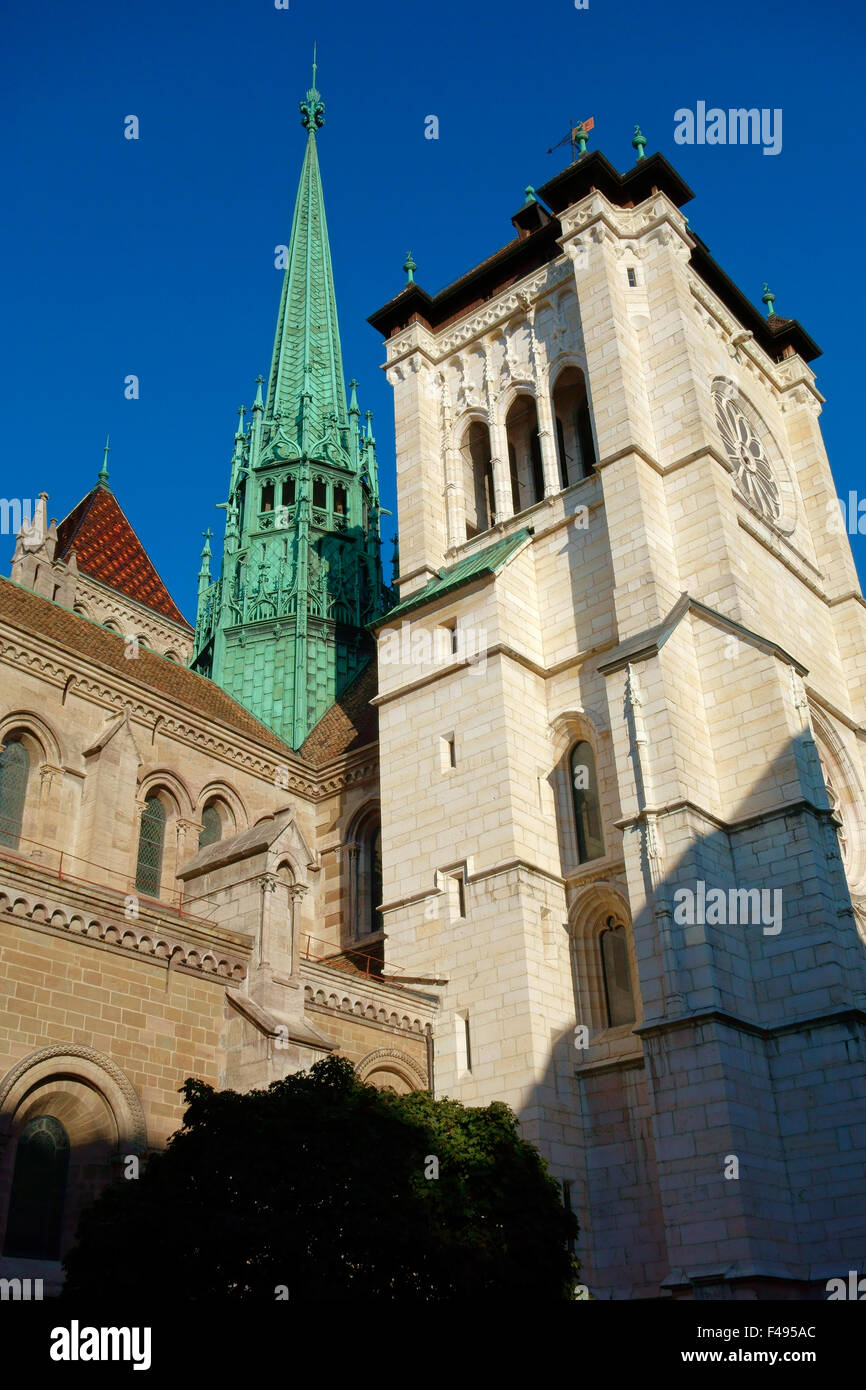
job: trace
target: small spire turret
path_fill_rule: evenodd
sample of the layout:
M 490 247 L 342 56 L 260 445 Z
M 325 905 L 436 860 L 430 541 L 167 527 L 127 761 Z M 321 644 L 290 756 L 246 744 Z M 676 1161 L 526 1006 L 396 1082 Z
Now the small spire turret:
M 104 449 L 104 456 L 102 466 L 98 475 L 98 486 L 110 491 L 108 480 L 109 477 L 108 464 L 109 444 L 110 436 L 107 434 Z

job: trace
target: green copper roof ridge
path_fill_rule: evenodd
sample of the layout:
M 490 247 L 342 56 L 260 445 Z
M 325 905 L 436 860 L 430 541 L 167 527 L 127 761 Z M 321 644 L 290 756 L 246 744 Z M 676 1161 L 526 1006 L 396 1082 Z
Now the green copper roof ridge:
M 377 631 L 389 622 L 413 610 L 448 594 L 481 577 L 495 575 L 534 534 L 533 527 L 522 527 L 509 536 L 500 538 L 484 548 L 441 570 L 424 586 L 368 625 L 370 630 Z

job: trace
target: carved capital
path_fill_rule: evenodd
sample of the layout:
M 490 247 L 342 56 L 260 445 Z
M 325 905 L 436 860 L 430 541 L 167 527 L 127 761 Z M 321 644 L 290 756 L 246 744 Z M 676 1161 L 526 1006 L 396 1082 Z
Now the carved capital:
M 259 876 L 258 880 L 262 893 L 270 892 L 274 892 L 279 882 L 279 880 L 275 874 L 267 872 Z

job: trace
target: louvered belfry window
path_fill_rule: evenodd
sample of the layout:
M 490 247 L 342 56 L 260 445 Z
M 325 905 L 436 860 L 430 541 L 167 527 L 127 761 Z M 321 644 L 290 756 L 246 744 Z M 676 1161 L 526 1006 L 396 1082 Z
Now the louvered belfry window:
M 0 844 L 17 849 L 21 835 L 24 810 L 30 767 L 30 755 L 22 742 L 12 737 L 0 754 Z
M 158 796 L 154 794 L 147 798 L 141 820 L 136 879 L 136 887 L 138 891 L 152 897 L 158 897 L 161 879 L 166 817 L 166 812 Z

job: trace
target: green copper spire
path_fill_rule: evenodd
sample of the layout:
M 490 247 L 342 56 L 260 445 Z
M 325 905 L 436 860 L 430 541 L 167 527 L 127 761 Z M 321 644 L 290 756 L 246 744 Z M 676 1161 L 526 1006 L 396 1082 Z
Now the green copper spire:
M 646 137 L 642 134 L 639 125 L 635 124 L 634 133 L 631 144 L 636 151 L 636 159 L 639 160 L 645 158 Z
M 366 625 L 384 611 L 388 597 L 383 585 L 380 552 L 378 474 L 370 414 L 363 432 L 355 382 L 347 408 L 333 277 L 316 143 L 325 109 L 317 88 L 315 55 L 312 84 L 299 108 L 307 140 L 296 201 L 266 393 L 259 376 L 249 429 L 244 429 L 245 408 L 241 406 L 231 459 L 228 500 L 217 504 L 226 517 L 220 578 L 210 579 L 208 536 L 199 574 L 198 608 L 193 669 L 206 674 L 296 749 L 374 653 Z
M 109 476 L 108 463 L 109 446 L 110 436 L 107 434 L 104 449 L 104 456 L 102 466 L 98 475 L 98 486 L 110 491 L 108 480 Z
M 525 190 L 525 206 L 538 202 L 537 199 L 534 187 L 532 185 L 528 185 Z
M 324 104 L 316 87 L 314 60 L 312 85 L 300 105 L 302 123 L 308 132 L 307 147 L 301 173 L 284 276 L 266 398 L 266 413 L 270 418 L 282 413 L 284 420 L 297 426 L 297 442 L 301 443 L 301 428 L 305 425 L 310 439 L 321 437 L 330 419 L 335 418 L 339 427 L 346 426 L 346 402 L 333 275 L 315 133 L 324 125 Z
M 762 302 L 765 304 L 768 318 L 775 316 L 776 312 L 774 307 L 775 299 L 775 295 L 771 292 L 766 281 L 763 286 L 764 292 L 762 296 Z
M 574 137 L 578 144 L 580 155 L 584 154 L 587 148 L 588 132 L 584 123 L 582 121 L 574 131 Z
M 414 284 L 414 273 L 417 267 L 410 250 L 407 254 L 406 262 L 404 262 L 403 269 L 407 276 L 407 284 Z

